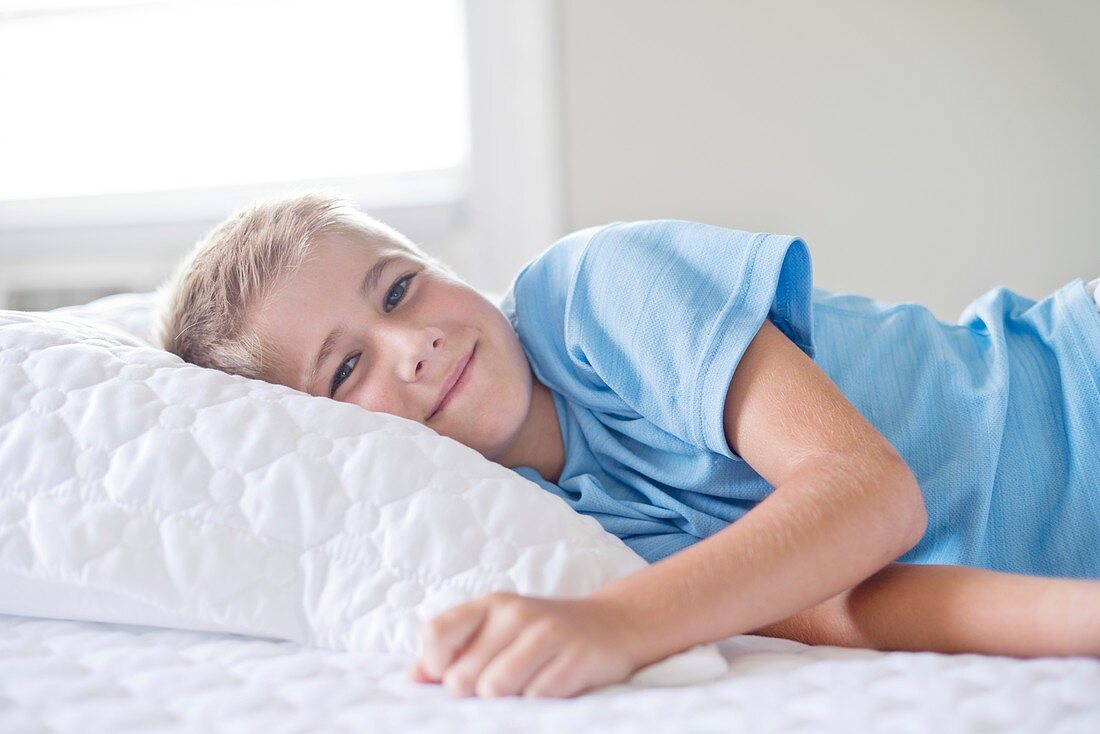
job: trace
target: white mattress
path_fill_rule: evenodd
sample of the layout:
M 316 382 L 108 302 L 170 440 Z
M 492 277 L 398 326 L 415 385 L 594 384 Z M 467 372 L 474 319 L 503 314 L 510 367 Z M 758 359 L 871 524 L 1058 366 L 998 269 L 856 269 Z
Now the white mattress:
M 0 543 L 0 560 L 12 566 L 0 587 L 0 627 L 0 734 L 47 732 L 358 732 L 633 732 L 688 731 L 801 732 L 1100 732 L 1100 659 L 1017 660 L 973 655 L 903 654 L 807 646 L 745 635 L 720 642 L 716 650 L 730 665 L 719 678 L 674 688 L 621 683 L 572 699 L 455 699 L 441 686 L 414 683 L 407 675 L 413 656 L 349 644 L 338 650 L 304 646 L 318 637 L 316 624 L 282 640 L 251 636 L 284 629 L 269 619 L 290 612 L 285 598 L 265 591 L 252 614 L 228 629 L 245 634 L 132 626 L 135 622 L 173 626 L 217 623 L 221 595 L 206 603 L 211 574 L 181 586 L 185 597 L 140 595 L 160 586 L 121 572 L 114 576 L 54 575 L 66 559 L 85 569 L 83 545 L 72 549 L 61 542 L 77 532 L 55 532 L 58 543 L 39 547 L 45 561 L 17 574 L 20 543 Z M 397 622 L 412 620 L 419 596 L 392 596 L 392 583 L 378 594 L 388 603 L 361 610 L 364 618 L 375 618 L 379 639 L 399 641 Z M 125 299 L 81 307 L 81 315 L 106 317 L 123 332 L 139 334 L 148 326 L 146 315 Z M 9 362 L 8 380 L 42 378 L 42 364 L 23 370 L 33 349 L 45 349 L 35 331 L 24 347 L 0 351 L 0 366 Z M 515 574 L 514 564 L 484 553 L 492 538 L 471 545 L 469 564 L 444 568 L 486 580 L 498 566 Z M 144 558 L 147 536 L 124 531 L 112 549 L 131 563 Z M 22 392 L 32 409 L 46 413 L 56 401 L 47 380 Z M 591 558 L 574 576 L 599 565 L 609 573 L 626 569 L 610 552 L 580 557 L 574 547 L 573 560 Z M 520 486 L 513 492 L 496 492 L 494 502 L 522 515 Z M 12 533 L 25 525 L 10 505 L 0 508 L 0 527 Z M 130 354 L 91 334 L 80 349 L 112 349 L 111 360 Z M 353 605 L 355 595 L 332 593 L 325 608 L 339 612 Z M 564 532 L 583 520 L 561 518 L 561 543 L 577 544 L 584 536 Z M 444 464 L 454 463 L 433 436 L 432 451 L 417 454 Z M 485 470 L 476 467 L 459 489 L 468 496 Z M 262 541 L 261 532 L 242 524 L 241 536 Z M 109 608 L 90 592 L 114 592 Z M 281 577 L 292 564 L 265 564 Z M 315 401 L 318 410 L 337 411 L 343 406 Z M 47 592 L 46 582 L 61 584 L 66 594 Z M 135 605 L 145 597 L 165 603 L 158 607 Z M 15 615 L 52 613 L 66 621 Z M 19 490 L 19 481 L 7 479 L 0 490 Z M 219 556 L 223 571 L 234 568 L 231 557 Z M 426 600 L 443 584 L 425 583 Z M 72 409 L 83 394 L 73 393 L 65 404 Z M 536 509 L 543 528 L 550 508 Z M 255 574 L 246 556 L 241 574 Z M 111 619 L 122 624 L 67 620 Z M 506 514 L 510 528 L 522 518 Z M 442 541 L 453 530 L 439 526 Z M 196 563 L 197 548 L 184 559 Z M 40 470 L 55 466 L 43 459 Z M 519 477 L 501 470 L 514 483 Z
M 974 655 L 890 653 L 807 646 L 784 640 L 742 636 L 718 643 L 731 668 L 720 680 L 675 689 L 612 685 L 573 699 L 455 698 L 441 686 L 414 683 L 407 677 L 408 657 L 382 653 L 354 653 L 301 647 L 297 643 L 219 634 L 0 615 L 0 732 L 142 733 L 173 732 L 457 732 L 633 732 L 637 731 L 768 732 L 1041 732 L 1045 734 L 1100 733 L 1100 661 L 1085 658 L 1021 660 Z

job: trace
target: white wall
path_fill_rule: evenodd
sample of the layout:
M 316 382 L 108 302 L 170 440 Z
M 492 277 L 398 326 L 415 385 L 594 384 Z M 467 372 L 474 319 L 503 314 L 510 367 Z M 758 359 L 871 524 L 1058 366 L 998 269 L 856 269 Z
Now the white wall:
M 729 227 L 803 235 L 811 247 L 817 285 L 831 290 L 862 293 L 883 300 L 924 302 L 942 319 L 954 322 L 969 300 L 1000 284 L 1037 299 L 1076 277 L 1100 277 L 1100 45 L 1100 4 L 1088 0 L 875 2 L 859 0 L 750 2 L 726 0 L 562 0 L 562 35 L 566 209 L 568 229 L 620 219 L 685 218 Z

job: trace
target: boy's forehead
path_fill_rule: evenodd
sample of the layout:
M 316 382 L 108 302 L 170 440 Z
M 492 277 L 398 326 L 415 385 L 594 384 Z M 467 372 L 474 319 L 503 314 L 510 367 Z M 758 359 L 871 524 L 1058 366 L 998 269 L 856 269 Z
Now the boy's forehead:
M 342 232 L 332 232 L 321 236 L 316 242 L 318 249 L 326 247 L 333 248 L 338 248 L 358 258 L 363 257 L 363 262 L 372 262 L 379 259 L 395 255 L 416 261 L 421 260 L 416 254 L 400 244 L 383 237 L 369 237 L 363 234 Z
M 263 330 L 270 325 L 271 320 L 279 318 L 287 307 L 299 308 L 297 300 L 302 294 L 301 289 L 319 281 L 317 267 L 329 270 L 334 266 L 349 273 L 358 272 L 359 278 L 373 265 L 393 256 L 414 257 L 409 251 L 391 242 L 378 239 L 371 240 L 360 234 L 339 232 L 328 232 L 316 238 L 304 258 L 272 279 L 247 310 L 244 321 Z M 329 289 L 333 287 L 327 276 L 322 276 L 324 289 Z

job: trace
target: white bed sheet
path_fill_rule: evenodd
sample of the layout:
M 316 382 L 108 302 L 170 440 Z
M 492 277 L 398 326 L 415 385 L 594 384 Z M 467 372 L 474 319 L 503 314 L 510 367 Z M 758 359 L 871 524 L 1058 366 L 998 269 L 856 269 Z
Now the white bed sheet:
M 414 683 L 407 675 L 412 659 L 400 654 L 350 652 L 304 647 L 294 642 L 217 633 L 0 615 L 0 734 L 28 733 L 285 732 L 638 732 L 985 732 L 1100 733 L 1100 660 L 1082 658 L 1023 660 L 983 656 L 893 653 L 806 646 L 789 641 L 741 635 L 718 645 L 730 669 L 718 680 L 675 688 L 614 685 L 573 699 L 456 699 L 440 686 Z M 98 307 L 124 330 L 143 335 L 148 325 L 137 310 L 105 301 Z M 0 595 L 19 593 L 9 586 Z
M 345 652 L 303 647 L 295 643 L 232 635 L 0 615 L 0 731 L 7 733 L 254 732 L 273 734 L 296 732 L 653 732 L 1039 732 L 1053 734 L 1100 733 L 1100 661 L 1084 658 L 1020 660 L 976 655 L 891 653 L 808 646 L 784 640 L 742 635 L 718 643 L 731 668 L 720 680 L 679 688 L 644 688 L 615 684 L 572 699 L 454 698 L 443 686 L 413 683 L 408 676 L 409 658 L 401 655 Z

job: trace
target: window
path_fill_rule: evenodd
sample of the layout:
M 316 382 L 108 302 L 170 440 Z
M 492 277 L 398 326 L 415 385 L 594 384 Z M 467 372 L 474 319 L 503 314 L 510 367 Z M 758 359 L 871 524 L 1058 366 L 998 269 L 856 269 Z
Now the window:
M 1 200 L 28 200 L 153 191 L 190 190 L 273 182 L 362 179 L 418 171 L 454 171 L 468 163 L 469 141 L 463 13 L 460 0 L 307 0 L 267 0 L 86 2 L 9 2 L 0 4 L 0 97 L 7 112 L 0 117 Z
M 369 212 L 421 243 L 476 287 L 502 293 L 521 264 L 562 234 L 557 0 L 0 0 L 0 308 L 82 302 L 105 292 L 149 290 L 157 285 L 186 251 L 230 212 L 258 197 L 314 184 L 341 189 Z

